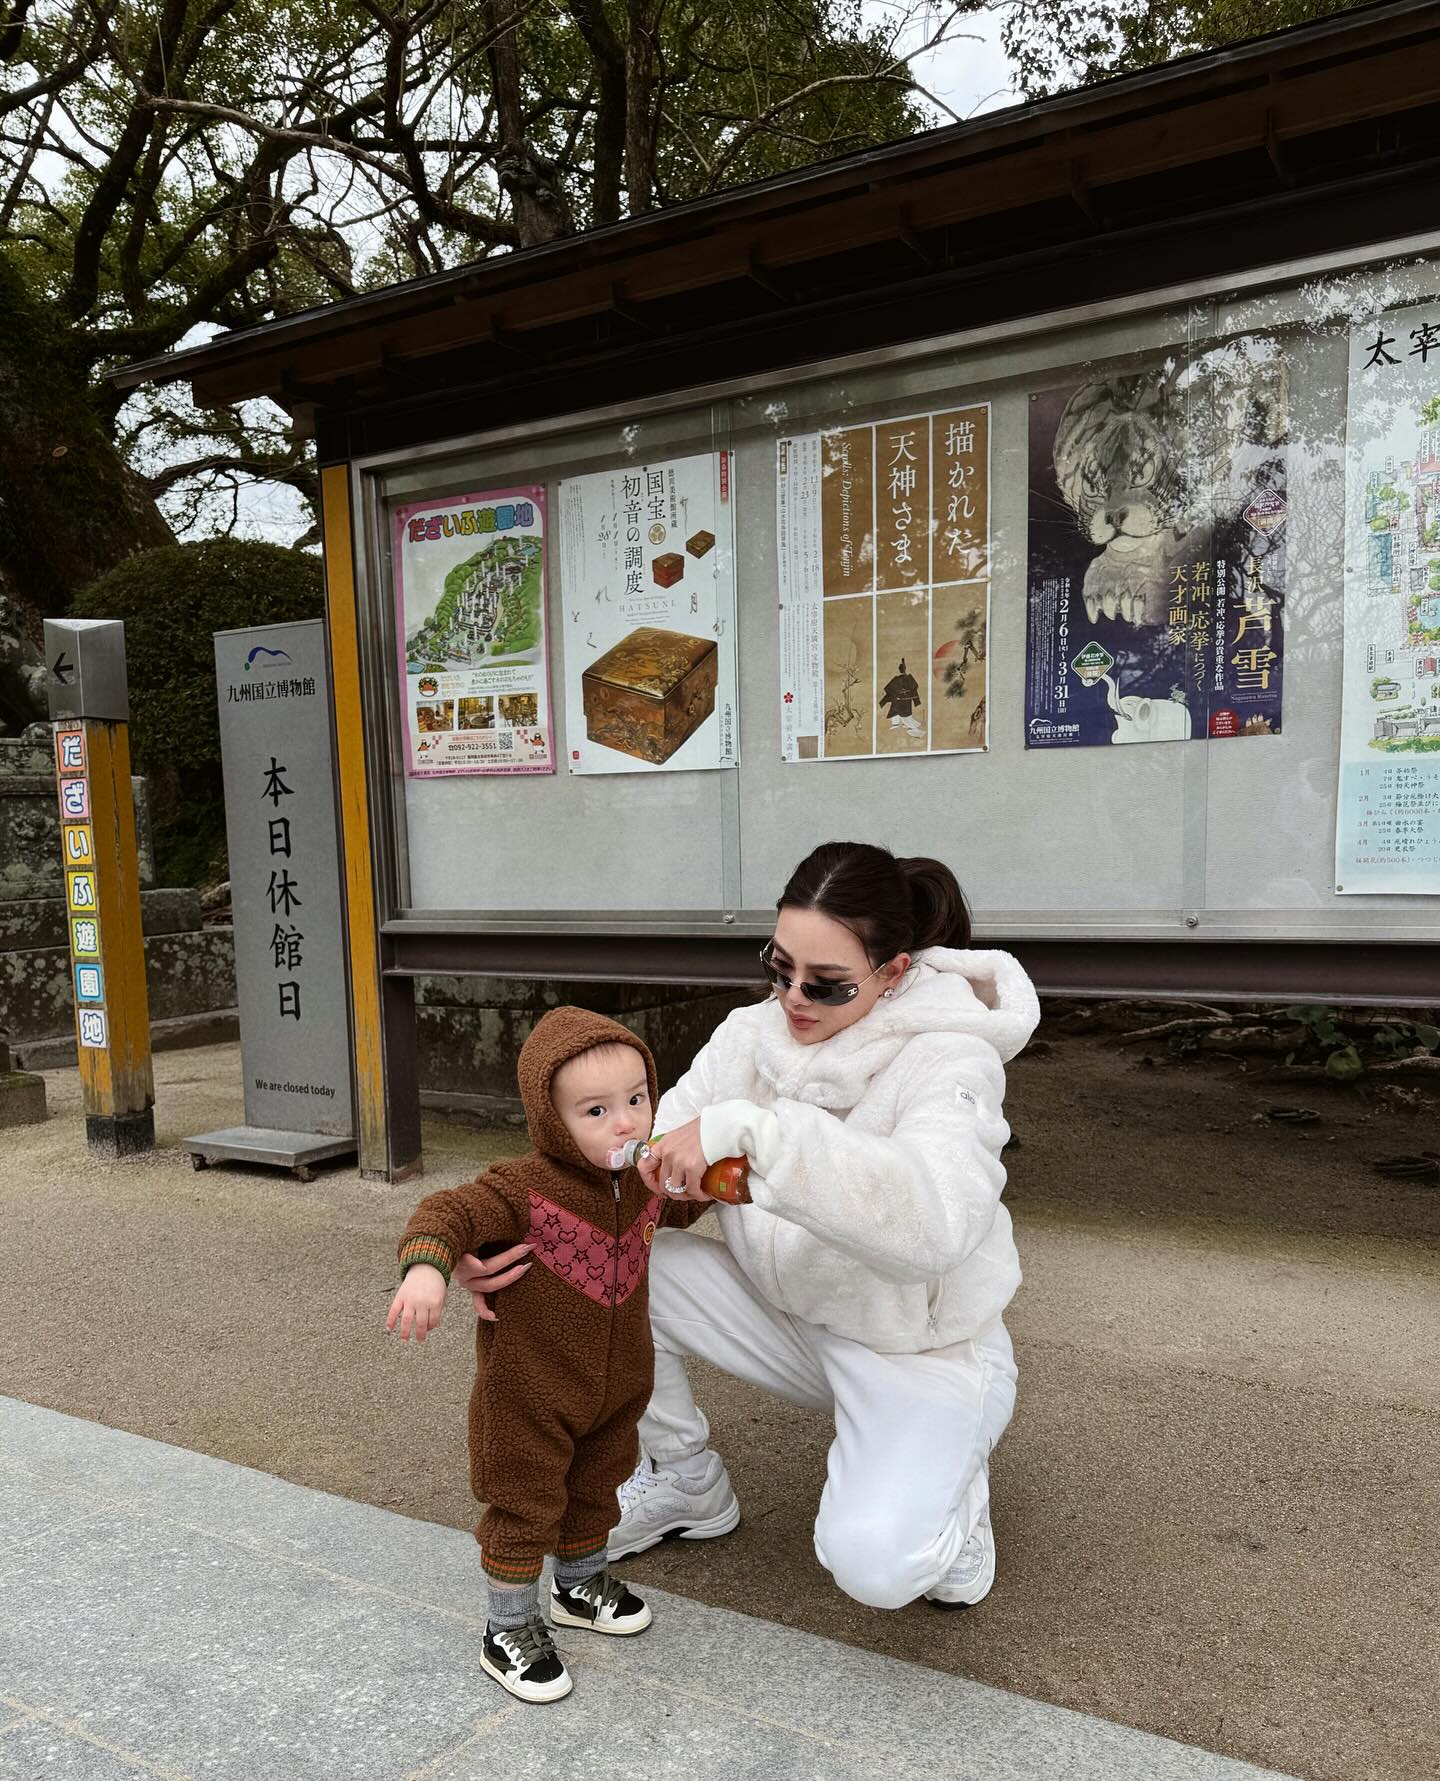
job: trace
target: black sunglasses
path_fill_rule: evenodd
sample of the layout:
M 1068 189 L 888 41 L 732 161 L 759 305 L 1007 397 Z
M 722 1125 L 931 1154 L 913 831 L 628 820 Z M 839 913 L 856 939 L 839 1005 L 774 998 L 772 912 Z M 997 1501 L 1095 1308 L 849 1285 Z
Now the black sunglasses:
M 812 1003 L 828 1004 L 849 1002 L 857 996 L 862 985 L 885 969 L 884 963 L 857 983 L 822 983 L 802 982 L 798 986 L 805 998 Z M 773 962 L 773 941 L 762 949 L 760 956 L 763 971 L 772 987 L 787 992 L 795 986 L 793 978 L 781 971 Z

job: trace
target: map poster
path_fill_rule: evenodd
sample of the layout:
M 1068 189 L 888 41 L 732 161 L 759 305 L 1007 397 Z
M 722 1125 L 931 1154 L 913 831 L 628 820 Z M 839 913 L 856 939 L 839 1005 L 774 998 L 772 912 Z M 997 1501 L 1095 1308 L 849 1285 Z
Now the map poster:
M 1394 310 L 1351 330 L 1350 338 L 1346 449 L 1343 689 L 1336 839 L 1337 894 L 1440 894 L 1440 303 Z
M 562 481 L 560 495 L 565 693 L 570 772 L 576 774 L 624 774 L 734 768 L 738 762 L 733 454 L 722 452 L 623 465 Z
M 781 439 L 777 448 L 777 547 L 779 567 L 782 758 L 787 762 L 909 756 L 985 749 L 990 561 L 990 409 L 986 403 Z
M 414 776 L 553 773 L 554 763 L 546 641 L 547 538 L 545 490 L 539 487 L 522 487 L 399 504 L 391 512 L 402 708 L 408 772 Z
M 1270 735 L 1281 729 L 1284 653 L 1287 415 L 1287 367 L 1274 341 L 1243 336 L 1188 360 L 1178 353 L 1139 369 L 1096 375 L 1030 396 L 1026 746 L 1035 749 Z

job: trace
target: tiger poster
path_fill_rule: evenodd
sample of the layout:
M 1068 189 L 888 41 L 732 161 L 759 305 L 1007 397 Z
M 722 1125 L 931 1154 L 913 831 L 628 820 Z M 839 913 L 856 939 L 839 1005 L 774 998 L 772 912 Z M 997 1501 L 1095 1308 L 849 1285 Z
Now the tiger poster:
M 1189 358 L 1177 351 L 1140 368 L 1100 373 L 1030 396 L 1026 747 L 1034 749 L 1260 736 L 1280 733 L 1283 691 L 1288 377 L 1278 342 L 1246 335 Z
M 895 757 L 985 749 L 990 572 L 990 408 L 974 404 L 779 440 L 777 451 L 777 538 L 781 615 L 781 690 L 782 757 L 786 762 Z

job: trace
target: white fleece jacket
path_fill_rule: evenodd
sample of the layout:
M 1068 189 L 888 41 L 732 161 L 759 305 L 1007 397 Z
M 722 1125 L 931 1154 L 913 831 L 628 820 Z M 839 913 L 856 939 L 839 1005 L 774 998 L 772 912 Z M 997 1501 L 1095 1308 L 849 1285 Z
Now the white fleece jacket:
M 882 1352 L 915 1353 L 971 1338 L 1004 1311 L 1022 1278 L 1009 1213 L 1000 1202 L 1006 1175 L 1000 1157 L 1010 1131 L 1003 1116 L 1004 1064 L 1023 1048 L 1039 1019 L 1038 998 L 1025 972 L 1008 953 L 933 949 L 922 953 L 906 986 L 837 1035 L 808 1047 L 795 1041 L 775 1000 L 732 1013 L 706 1044 L 683 1079 L 661 1099 L 655 1130 L 664 1133 L 698 1116 L 707 1161 L 744 1153 L 752 1163 L 750 1206 L 716 1206 L 725 1242 L 750 1280 L 774 1306 Z

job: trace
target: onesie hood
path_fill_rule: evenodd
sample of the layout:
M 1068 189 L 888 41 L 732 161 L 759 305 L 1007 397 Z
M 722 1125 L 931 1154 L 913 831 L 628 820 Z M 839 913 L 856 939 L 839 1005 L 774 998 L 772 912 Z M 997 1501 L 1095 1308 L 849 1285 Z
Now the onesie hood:
M 562 1066 L 584 1052 L 602 1045 L 622 1045 L 636 1051 L 643 1060 L 653 1113 L 659 1103 L 656 1067 L 649 1049 L 627 1028 L 604 1016 L 573 1006 L 563 1006 L 546 1013 L 520 1050 L 517 1075 L 532 1145 L 538 1153 L 592 1178 L 608 1179 L 608 1171 L 589 1162 L 580 1151 L 552 1102 L 553 1079 Z

